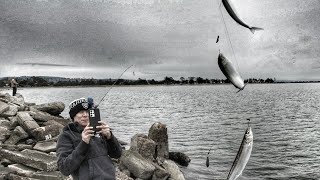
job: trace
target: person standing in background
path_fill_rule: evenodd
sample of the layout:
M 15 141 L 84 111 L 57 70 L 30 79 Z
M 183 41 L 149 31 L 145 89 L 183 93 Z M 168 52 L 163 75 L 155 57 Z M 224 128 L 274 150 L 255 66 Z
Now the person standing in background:
M 11 86 L 13 89 L 13 95 L 14 97 L 17 91 L 17 86 L 18 84 L 16 80 L 14 79 L 16 78 L 12 78 L 11 81 Z

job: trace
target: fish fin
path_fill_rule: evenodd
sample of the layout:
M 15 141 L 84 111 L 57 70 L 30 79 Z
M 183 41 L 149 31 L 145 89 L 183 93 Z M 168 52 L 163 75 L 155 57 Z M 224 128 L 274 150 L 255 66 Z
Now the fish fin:
M 255 27 L 251 27 L 250 30 L 254 35 L 255 31 L 260 30 L 265 30 L 263 28 Z

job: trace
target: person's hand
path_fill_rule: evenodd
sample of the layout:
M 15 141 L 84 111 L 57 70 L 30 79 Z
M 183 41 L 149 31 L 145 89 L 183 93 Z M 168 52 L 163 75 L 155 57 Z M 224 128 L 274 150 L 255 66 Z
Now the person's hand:
M 93 127 L 89 127 L 89 123 L 84 129 L 84 131 L 83 129 L 81 136 L 82 134 L 82 140 L 87 144 L 89 144 L 91 137 L 94 136 L 94 132 L 93 129 L 92 131 Z
M 100 133 L 108 139 L 112 138 L 111 137 L 111 130 L 109 126 L 109 124 L 108 126 L 105 122 L 101 121 L 99 121 L 97 122 L 101 124 L 98 126 L 97 125 L 97 129 L 101 129 L 100 130 L 99 132 L 96 133 Z

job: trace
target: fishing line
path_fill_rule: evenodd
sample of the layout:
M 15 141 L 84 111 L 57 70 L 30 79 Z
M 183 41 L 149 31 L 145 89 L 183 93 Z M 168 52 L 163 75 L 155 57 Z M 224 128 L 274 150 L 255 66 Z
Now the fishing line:
M 130 65 L 130 66 L 126 68 L 118 78 L 112 85 L 106 93 L 102 98 L 98 104 L 97 103 L 96 107 L 96 109 L 99 105 L 104 99 L 109 92 L 118 81 L 121 77 L 127 70 L 133 66 L 134 65 Z
M 235 60 L 238 68 L 238 70 L 240 70 L 239 67 L 237 59 L 235 55 L 235 54 L 231 41 L 227 27 L 226 23 L 225 22 L 223 14 L 221 8 L 222 0 L 219 6 L 219 10 L 224 24 L 225 29 L 225 33 L 228 39 L 230 47 L 231 47 L 233 54 Z

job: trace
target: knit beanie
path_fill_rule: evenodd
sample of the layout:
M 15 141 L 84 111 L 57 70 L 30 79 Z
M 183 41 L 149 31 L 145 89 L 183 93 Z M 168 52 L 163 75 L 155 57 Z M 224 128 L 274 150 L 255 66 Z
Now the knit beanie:
M 81 99 L 77 99 L 73 101 L 69 104 L 69 110 L 70 108 L 69 113 L 70 117 L 73 121 L 74 116 L 79 112 L 83 110 L 87 110 L 89 107 L 88 102 L 86 98 L 79 98 Z

